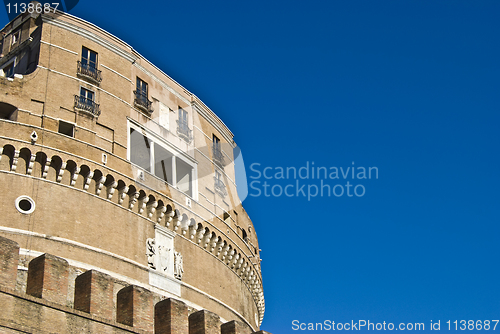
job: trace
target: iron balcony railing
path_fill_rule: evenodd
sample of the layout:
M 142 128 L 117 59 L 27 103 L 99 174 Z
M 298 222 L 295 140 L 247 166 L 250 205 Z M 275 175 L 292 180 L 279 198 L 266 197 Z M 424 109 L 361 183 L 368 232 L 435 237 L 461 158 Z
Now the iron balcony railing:
M 214 177 L 214 182 L 215 180 L 214 187 L 215 191 L 220 195 L 223 197 L 224 197 L 228 194 L 227 193 L 226 187 L 222 180 L 216 177 Z
M 193 130 L 189 129 L 187 122 L 181 121 L 182 120 L 177 120 L 178 127 L 177 128 L 177 134 L 186 141 L 189 142 L 191 142 L 192 138 L 192 131 Z
M 224 157 L 221 149 L 219 145 L 212 144 L 213 159 L 215 163 L 222 167 L 224 164 Z
M 75 106 L 74 104 L 75 109 L 77 109 L 85 111 L 97 117 L 99 116 L 101 112 L 100 109 L 99 104 L 97 104 L 92 100 L 80 95 L 75 95 Z
M 148 100 L 148 99 L 147 95 L 140 91 L 136 90 L 134 92 L 135 97 L 134 102 L 136 106 L 150 113 L 154 112 L 153 111 L 152 106 L 152 101 Z
M 78 61 L 77 72 L 78 74 L 93 80 L 99 84 L 102 80 L 101 71 L 89 64 L 84 64 L 83 65 L 81 61 Z

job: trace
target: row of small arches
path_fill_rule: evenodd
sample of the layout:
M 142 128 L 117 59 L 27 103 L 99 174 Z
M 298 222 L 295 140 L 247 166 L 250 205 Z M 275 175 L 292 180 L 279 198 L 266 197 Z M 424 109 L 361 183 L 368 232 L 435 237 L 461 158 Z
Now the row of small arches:
M 265 307 L 261 282 L 253 263 L 236 247 L 208 227 L 176 209 L 173 204 L 166 203 L 132 184 L 128 184 L 121 179 L 116 179 L 113 175 L 104 173 L 99 169 L 93 169 L 86 164 L 79 165 L 71 159 L 64 161 L 59 155 L 54 155 L 49 158 L 46 153 L 40 151 L 34 154 L 26 146 L 17 151 L 13 145 L 8 144 L 0 148 L 0 170 L 5 170 L 44 179 L 84 190 L 118 204 L 176 232 L 181 234 L 209 252 L 223 262 L 237 274 L 249 288 L 256 302 L 261 317 L 263 317 Z

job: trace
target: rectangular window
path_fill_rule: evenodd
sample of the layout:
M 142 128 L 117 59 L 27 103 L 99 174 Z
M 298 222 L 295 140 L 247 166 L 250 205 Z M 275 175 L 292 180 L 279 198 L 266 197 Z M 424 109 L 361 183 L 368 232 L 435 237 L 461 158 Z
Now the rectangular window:
M 63 121 L 59 121 L 59 125 L 58 132 L 65 135 L 72 137 L 74 137 L 74 124 L 68 123 Z
M 214 189 L 220 196 L 224 198 L 227 194 L 227 191 L 224 183 L 222 178 L 222 174 L 217 170 L 215 170 L 214 183 Z
M 178 119 L 177 121 L 178 125 L 177 130 L 177 134 L 188 143 L 191 142 L 192 138 L 192 130 L 189 128 L 188 123 L 188 112 L 181 107 L 179 105 L 178 110 Z
M 148 84 L 144 81 L 137 77 L 136 85 L 136 89 L 137 95 L 144 97 L 146 100 L 148 97 Z
M 187 127 L 188 127 L 188 116 L 187 111 L 180 107 L 178 107 L 178 115 L 179 125 L 181 125 Z
M 85 103 L 89 103 L 94 101 L 94 92 L 89 90 L 82 87 L 81 88 L 80 93 L 81 101 L 82 99 Z
M 129 158 L 131 162 L 163 180 L 187 195 L 191 197 L 195 198 L 197 186 L 195 177 L 196 173 L 196 167 L 189 159 L 174 151 L 163 139 L 136 125 L 130 123 L 129 142 Z
M 82 66 L 83 66 L 90 69 L 96 69 L 97 67 L 97 53 L 86 48 L 87 47 L 82 47 L 82 55 L 81 62 Z
M 14 63 L 9 64 L 11 65 L 6 66 L 3 70 L 6 77 L 10 78 L 14 76 L 14 70 L 15 68 Z
M 132 128 L 130 130 L 130 161 L 135 164 L 149 172 L 151 171 L 151 140 L 141 133 Z
M 134 92 L 135 96 L 135 100 L 134 101 L 135 105 L 141 109 L 150 113 L 153 112 L 152 107 L 152 103 L 148 98 L 148 84 L 144 81 L 138 77 L 136 79 L 136 89 Z
M 95 52 L 83 46 L 82 45 L 82 50 L 81 61 L 78 62 L 78 74 L 94 81 L 99 84 L 102 80 L 101 71 L 98 70 L 98 54 Z
M 177 188 L 181 191 L 192 197 L 192 167 L 180 159 L 176 159 L 176 168 L 177 184 Z
M 82 87 L 80 89 L 80 95 L 75 95 L 75 108 L 81 110 L 83 110 L 95 116 L 99 116 L 100 115 L 100 111 L 99 104 L 95 103 L 95 93 L 92 91 Z
M 12 32 L 12 36 L 11 45 L 13 45 L 19 42 L 21 35 L 21 31 L 19 28 L 19 30 L 13 33 Z
M 222 152 L 220 140 L 217 136 L 213 135 L 212 151 L 213 153 L 213 161 L 221 167 L 223 168 L 224 161 L 224 157 Z
M 155 143 L 154 145 L 155 163 L 155 175 L 158 177 L 171 184 L 173 184 L 173 176 L 172 171 L 173 161 L 174 157 L 172 153 L 162 147 L 162 146 Z

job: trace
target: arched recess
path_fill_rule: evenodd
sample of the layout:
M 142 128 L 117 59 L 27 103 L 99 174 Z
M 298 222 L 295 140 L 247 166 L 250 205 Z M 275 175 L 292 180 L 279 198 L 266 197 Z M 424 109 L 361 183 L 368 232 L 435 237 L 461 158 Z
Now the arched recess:
M 78 189 L 88 190 L 88 188 L 87 189 L 86 189 L 86 185 L 88 187 L 88 182 L 90 182 L 91 175 L 91 171 L 89 166 L 85 165 L 81 165 L 80 167 L 78 179 L 77 177 L 74 187 Z
M 63 163 L 61 158 L 58 156 L 53 156 L 51 159 L 50 165 L 48 171 L 48 172 L 46 179 L 52 181 L 57 181 L 57 179 Z
M 0 119 L 10 120 L 13 121 L 17 121 L 17 112 L 18 108 L 15 106 L 8 103 L 2 102 L 0 102 Z
M 77 172 L 77 164 L 73 160 L 69 160 L 66 162 L 66 166 L 65 170 L 67 171 L 63 174 L 63 177 L 61 183 L 67 185 L 72 185 L 72 179 L 73 181 L 75 175 Z
M 117 202 L 117 195 L 115 195 L 115 191 L 117 186 L 117 183 L 112 175 L 108 174 L 104 182 L 105 191 L 104 196 L 109 200 L 114 201 L 112 202 Z
M 89 185 L 89 192 L 93 193 L 99 196 L 101 192 L 103 184 L 105 179 L 102 172 L 100 170 L 96 169 L 97 170 L 94 170 L 92 178 Z
M 0 170 L 3 170 L 10 171 L 12 166 L 15 152 L 15 148 L 11 145 L 8 144 L 3 147 L 1 156 L 0 161 Z
M 36 154 L 33 171 L 32 174 L 34 177 L 43 177 L 43 173 L 45 169 L 47 162 L 47 155 L 43 152 L 37 152 Z
M 16 172 L 22 174 L 26 174 L 28 173 L 28 169 L 31 161 L 31 151 L 27 148 L 23 148 L 20 150 L 19 157 Z

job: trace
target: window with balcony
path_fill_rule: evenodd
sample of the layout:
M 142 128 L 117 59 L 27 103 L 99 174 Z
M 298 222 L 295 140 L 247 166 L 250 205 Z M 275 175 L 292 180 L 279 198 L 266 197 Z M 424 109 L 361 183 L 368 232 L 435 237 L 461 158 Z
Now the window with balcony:
M 149 113 L 153 112 L 152 106 L 152 102 L 148 99 L 148 84 L 144 81 L 138 77 L 136 79 L 136 89 L 134 92 L 135 97 L 134 102 L 135 106 Z
M 77 71 L 78 75 L 82 76 L 95 82 L 99 84 L 102 80 L 101 71 L 97 69 L 97 64 L 98 54 L 95 52 L 85 47 L 82 47 L 82 52 L 81 61 L 77 61 Z
M 222 152 L 220 140 L 217 136 L 213 135 L 212 151 L 213 155 L 213 161 L 218 165 L 223 168 L 224 161 L 224 157 Z
M 222 174 L 217 170 L 215 171 L 214 182 L 214 189 L 221 197 L 225 197 L 227 194 L 226 186 L 225 185 L 222 179 Z
M 175 188 L 189 196 L 194 198 L 196 194 L 196 164 L 189 160 L 189 159 L 173 149 L 164 139 L 133 123 L 129 123 L 129 160 L 134 164 L 150 173 L 158 178 L 163 180 Z
M 95 100 L 95 94 L 93 91 L 80 87 L 80 95 L 75 95 L 75 103 L 74 107 L 78 110 L 84 111 L 94 116 L 100 116 L 100 111 L 99 104 L 95 103 L 94 98 Z
M 184 109 L 179 106 L 178 109 L 178 118 L 177 123 L 178 125 L 177 130 L 177 134 L 183 139 L 187 142 L 190 143 L 192 139 L 192 130 L 189 128 L 188 123 L 188 112 Z

